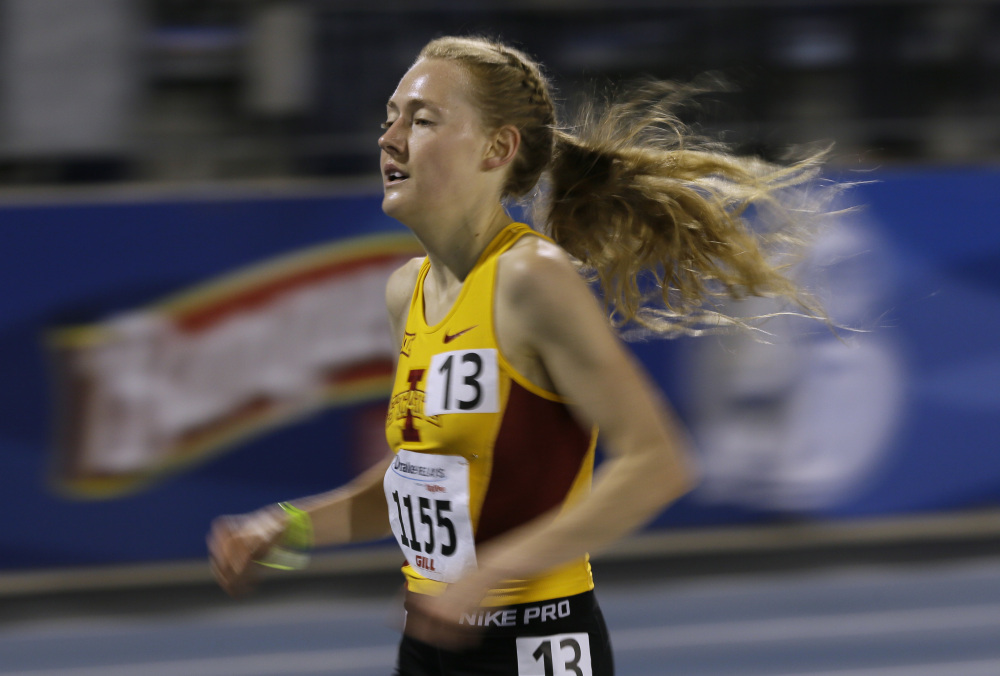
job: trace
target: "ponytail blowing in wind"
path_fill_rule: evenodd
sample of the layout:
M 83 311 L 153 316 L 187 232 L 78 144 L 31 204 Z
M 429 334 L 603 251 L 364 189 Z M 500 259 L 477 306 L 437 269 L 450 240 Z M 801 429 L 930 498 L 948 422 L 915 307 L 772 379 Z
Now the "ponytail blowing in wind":
M 785 298 L 813 317 L 824 314 L 786 274 L 788 264 L 780 262 L 802 243 L 822 206 L 816 195 L 830 190 L 814 191 L 825 152 L 786 166 L 733 155 L 720 144 L 696 138 L 676 117 L 676 109 L 705 88 L 653 81 L 619 99 L 599 105 L 591 101 L 571 127 L 560 128 L 550 86 L 538 65 L 523 53 L 499 42 L 478 38 L 442 38 L 429 43 L 419 56 L 457 61 L 468 70 L 486 128 L 515 125 L 521 134 L 521 147 L 509 173 L 505 196 L 518 199 L 529 195 L 541 181 L 544 188 L 536 193 L 536 227 L 550 236 L 599 281 L 613 326 L 630 333 L 673 335 L 746 323 L 713 310 L 714 302 L 755 295 Z M 753 226 L 748 221 L 749 209 L 753 212 Z

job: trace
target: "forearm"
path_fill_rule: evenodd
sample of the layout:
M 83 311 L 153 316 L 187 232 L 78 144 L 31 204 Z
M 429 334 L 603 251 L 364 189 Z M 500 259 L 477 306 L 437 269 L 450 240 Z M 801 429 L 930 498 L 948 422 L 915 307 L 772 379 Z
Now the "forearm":
M 590 494 L 578 503 L 561 511 L 557 510 L 492 541 L 483 547 L 479 559 L 480 583 L 487 588 L 504 579 L 527 579 L 585 554 L 599 551 L 642 527 L 666 506 L 690 490 L 693 484 L 692 473 L 683 461 L 661 454 L 628 454 L 608 459 L 599 468 Z
M 320 547 L 379 539 L 391 534 L 382 486 L 382 480 L 389 460 L 385 460 L 367 470 L 345 486 L 329 492 L 291 501 L 295 506 L 307 512 L 312 522 L 314 546 Z

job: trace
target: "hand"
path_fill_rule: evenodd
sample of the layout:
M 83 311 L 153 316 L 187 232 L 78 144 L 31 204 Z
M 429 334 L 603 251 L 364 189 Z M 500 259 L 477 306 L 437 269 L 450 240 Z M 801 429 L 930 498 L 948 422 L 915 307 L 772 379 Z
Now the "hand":
M 207 540 L 210 566 L 214 577 L 221 587 L 233 597 L 238 597 L 252 590 L 256 583 L 256 568 L 254 561 L 263 558 L 271 548 L 279 542 L 285 531 L 285 518 L 281 509 L 271 507 L 244 515 L 219 517 L 213 521 Z

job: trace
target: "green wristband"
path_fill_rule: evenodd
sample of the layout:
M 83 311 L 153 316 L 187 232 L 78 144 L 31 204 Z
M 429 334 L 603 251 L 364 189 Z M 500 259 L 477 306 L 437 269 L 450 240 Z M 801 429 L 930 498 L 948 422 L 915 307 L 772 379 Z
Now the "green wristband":
M 264 558 L 257 561 L 260 565 L 281 570 L 295 570 L 304 568 L 309 562 L 310 557 L 307 551 L 312 548 L 314 542 L 312 520 L 308 513 L 286 502 L 277 504 L 287 515 L 286 525 L 281 544 L 273 546 Z
M 307 512 L 296 507 L 287 502 L 282 502 L 277 504 L 288 516 L 283 542 L 284 546 L 301 550 L 311 549 L 314 543 L 313 528 L 311 517 Z

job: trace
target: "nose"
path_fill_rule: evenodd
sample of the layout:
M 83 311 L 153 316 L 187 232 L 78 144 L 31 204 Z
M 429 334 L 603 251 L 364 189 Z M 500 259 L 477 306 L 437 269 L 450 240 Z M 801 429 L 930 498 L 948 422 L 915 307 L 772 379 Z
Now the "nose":
M 401 154 L 403 147 L 403 139 L 397 128 L 398 127 L 397 120 L 388 127 L 378 140 L 378 144 L 380 149 L 390 154 Z

